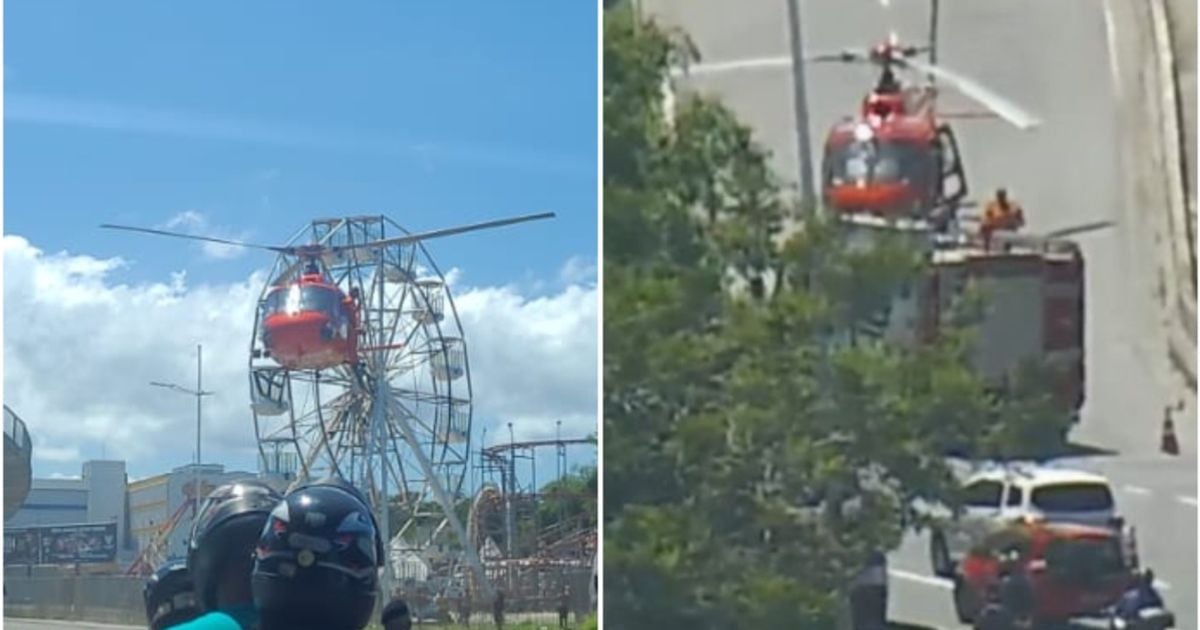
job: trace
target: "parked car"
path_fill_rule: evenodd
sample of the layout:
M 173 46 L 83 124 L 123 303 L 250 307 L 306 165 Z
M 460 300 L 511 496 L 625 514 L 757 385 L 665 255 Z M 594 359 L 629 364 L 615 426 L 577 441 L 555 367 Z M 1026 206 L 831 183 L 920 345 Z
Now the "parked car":
M 956 567 L 968 551 L 987 536 L 1013 523 L 1069 523 L 1106 528 L 1120 533 L 1125 557 L 1136 567 L 1137 555 L 1135 533 L 1118 514 L 1113 493 L 1107 478 L 1085 471 L 1050 467 L 998 466 L 969 475 L 964 482 L 962 511 L 943 518 L 932 528 L 930 539 L 931 568 L 934 574 L 946 578 L 954 577 Z
M 1002 555 L 1015 552 L 1020 558 L 1020 570 L 1026 571 L 1032 587 L 1034 626 L 1065 622 L 1081 616 L 1098 615 L 1110 609 L 1137 580 L 1137 573 L 1122 551 L 1121 534 L 1111 528 L 1072 524 L 1039 522 L 1030 524 L 1018 523 L 993 532 L 974 545 L 959 566 L 954 578 L 954 603 L 957 615 L 964 624 L 973 622 L 999 583 Z

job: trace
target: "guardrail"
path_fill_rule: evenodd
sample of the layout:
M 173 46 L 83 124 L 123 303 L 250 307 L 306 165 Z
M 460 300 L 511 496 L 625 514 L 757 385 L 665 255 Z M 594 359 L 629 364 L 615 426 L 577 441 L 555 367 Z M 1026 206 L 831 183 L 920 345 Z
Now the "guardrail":
M 1183 171 L 1185 160 L 1176 67 L 1167 10 L 1164 0 L 1152 0 L 1148 4 L 1152 26 L 1153 52 L 1157 66 L 1153 71 L 1157 78 L 1158 124 L 1162 138 L 1167 204 L 1165 226 L 1166 251 L 1162 257 L 1166 275 L 1166 306 L 1170 323 L 1168 331 L 1169 355 L 1172 362 L 1182 374 L 1193 392 L 1197 387 L 1195 254 L 1192 219 L 1195 209 L 1189 209 L 1186 177 Z

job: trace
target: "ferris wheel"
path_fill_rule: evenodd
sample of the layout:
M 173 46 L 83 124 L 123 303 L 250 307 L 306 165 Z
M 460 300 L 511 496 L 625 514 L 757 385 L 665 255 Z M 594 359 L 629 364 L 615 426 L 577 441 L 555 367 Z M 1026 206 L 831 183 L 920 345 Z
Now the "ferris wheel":
M 286 367 L 272 353 L 270 318 L 277 302 L 320 303 L 322 291 L 306 291 L 289 277 L 304 263 L 288 252 L 280 253 L 259 302 L 250 354 L 251 395 L 259 446 L 264 458 L 306 480 L 336 474 L 368 493 L 383 529 L 390 528 L 387 496 L 403 521 L 399 528 L 400 546 L 419 553 L 437 544 L 433 539 L 448 523 L 461 533 L 462 527 L 451 505 L 460 494 L 469 462 L 472 410 L 471 377 L 462 327 L 444 276 L 421 242 L 387 244 L 407 231 L 384 216 L 316 220 L 293 238 L 324 247 L 319 262 L 324 291 L 348 302 L 350 314 L 323 341 L 335 341 L 341 332 L 354 355 L 345 362 Z M 471 545 L 465 544 L 468 562 L 479 566 Z M 291 293 L 273 300 L 281 292 Z
M 446 564 L 456 560 L 430 557 L 429 550 L 442 545 L 437 539 L 449 527 L 461 542 L 468 538 L 455 509 L 469 463 L 472 409 L 472 390 L 465 338 L 446 280 L 423 244 L 424 240 L 551 217 L 553 213 L 541 213 L 412 234 L 385 216 L 363 216 L 315 220 L 295 234 L 286 246 L 271 246 L 144 228 L 106 224 L 101 227 L 205 241 L 271 251 L 278 255 L 258 302 L 249 353 L 250 388 L 256 436 L 264 470 L 295 475 L 300 481 L 338 475 L 367 494 L 385 538 L 390 538 L 393 511 L 403 522 L 388 549 L 382 586 L 387 594 L 394 548 Z M 474 545 L 463 543 L 463 556 L 479 583 L 489 589 Z

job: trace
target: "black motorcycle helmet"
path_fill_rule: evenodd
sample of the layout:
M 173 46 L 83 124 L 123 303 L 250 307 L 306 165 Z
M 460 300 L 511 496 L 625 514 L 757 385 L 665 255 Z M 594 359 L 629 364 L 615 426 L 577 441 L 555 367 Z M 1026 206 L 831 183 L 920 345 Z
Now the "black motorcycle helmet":
M 199 605 L 206 611 L 217 608 L 218 583 L 228 563 L 241 558 L 250 559 L 270 512 L 282 499 L 282 495 L 268 485 L 255 480 L 246 480 L 219 486 L 205 500 L 194 522 L 189 541 L 187 566 L 192 577 Z
M 192 580 L 185 563 L 181 561 L 173 561 L 165 564 L 155 571 L 144 585 L 143 594 L 149 630 L 162 630 L 194 619 L 203 613 L 194 595 Z
M 367 501 L 355 488 L 337 478 L 298 486 L 291 490 L 271 514 L 258 545 L 252 578 L 255 605 L 260 612 L 263 628 L 320 628 L 324 630 L 359 630 L 367 625 L 376 605 L 379 569 L 384 563 L 384 548 L 381 534 Z

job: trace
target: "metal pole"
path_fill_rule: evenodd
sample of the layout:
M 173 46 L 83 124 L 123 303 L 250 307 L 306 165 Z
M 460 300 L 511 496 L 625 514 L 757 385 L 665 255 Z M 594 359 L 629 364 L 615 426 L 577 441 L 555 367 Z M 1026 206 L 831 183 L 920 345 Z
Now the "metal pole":
M 391 599 L 391 587 L 392 575 L 391 556 L 392 541 L 390 529 L 390 515 L 387 479 L 388 475 L 386 441 L 387 431 L 385 427 L 387 420 L 386 412 L 392 401 L 387 379 L 386 352 L 376 354 L 376 385 L 375 400 L 373 404 L 373 422 L 374 434 L 377 441 L 381 478 L 381 501 L 379 521 L 383 530 L 385 543 L 383 564 L 384 568 L 381 584 L 385 600 Z M 385 332 L 384 320 L 386 307 L 384 282 L 385 264 L 384 252 L 381 248 L 378 252 L 377 273 L 379 308 L 379 338 L 375 342 L 382 345 Z M 415 450 L 419 450 L 420 446 L 414 440 L 411 447 Z
M 379 462 L 381 466 L 381 503 L 379 521 L 382 529 L 385 542 L 383 565 L 385 569 L 381 581 L 381 586 L 385 599 L 391 599 L 391 585 L 392 571 L 390 554 L 392 546 L 392 541 L 390 529 L 390 516 L 387 478 L 388 472 L 386 462 L 386 445 L 384 424 L 386 420 L 384 401 L 391 394 L 386 391 L 387 381 L 380 375 L 376 380 L 376 401 L 374 410 L 374 432 L 379 448 Z
M 931 66 L 937 66 L 937 39 L 939 16 L 939 0 L 931 0 L 931 11 L 929 33 L 929 58 Z M 931 85 L 935 84 L 936 79 L 931 73 L 928 78 Z
M 807 102 L 804 58 L 799 0 L 787 0 L 792 61 L 795 119 L 799 165 L 799 182 L 802 211 L 806 213 L 815 211 L 816 203 L 813 176 L 813 164 L 809 131 L 809 120 Z
M 202 344 L 197 344 L 197 379 L 196 400 L 197 408 L 196 431 L 196 459 L 193 477 L 193 520 L 197 517 L 201 495 L 201 475 L 200 471 L 201 455 L 201 434 L 202 400 L 203 393 L 202 384 Z
M 514 527 L 512 509 L 512 496 L 516 489 L 515 468 L 516 453 L 514 448 L 513 429 L 512 423 L 508 422 L 508 427 L 510 434 L 509 465 L 508 488 L 505 493 L 506 499 L 506 545 L 509 558 L 513 557 L 513 531 Z
M 430 481 L 430 485 L 459 540 L 464 542 L 465 553 L 467 562 L 475 574 L 485 597 L 492 598 L 493 589 L 481 563 L 476 549 L 468 540 L 466 530 L 454 509 L 452 502 L 441 481 L 437 478 L 429 459 L 421 449 L 415 434 L 403 410 L 396 406 L 394 401 L 389 397 L 387 403 L 394 418 L 405 439 L 412 448 L 416 461 Z

